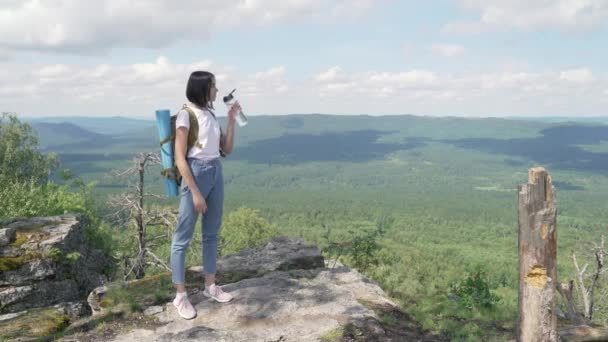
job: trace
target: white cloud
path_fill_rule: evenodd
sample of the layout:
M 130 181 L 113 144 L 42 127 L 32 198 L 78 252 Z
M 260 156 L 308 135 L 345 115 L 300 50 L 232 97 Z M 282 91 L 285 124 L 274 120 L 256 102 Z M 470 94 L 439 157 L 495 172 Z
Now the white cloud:
M 565 70 L 560 73 L 560 79 L 576 83 L 588 83 L 593 81 L 594 77 L 592 71 L 588 68 L 581 68 L 579 69 L 575 69 Z
M 348 73 L 338 67 L 334 67 L 316 75 L 313 80 L 317 94 L 321 98 L 343 99 L 345 103 L 350 102 L 362 107 L 367 103 L 374 103 L 373 113 L 431 113 L 443 115 L 527 115 L 560 114 L 567 115 L 579 113 L 587 115 L 594 114 L 604 114 L 603 93 L 608 85 L 608 78 L 594 75 L 589 68 L 543 72 L 511 71 L 481 73 L 473 72 L 456 74 L 435 72 L 428 70 L 415 70 L 394 73 L 382 72 L 368 72 Z M 340 77 L 334 77 L 338 69 Z
M 283 84 L 278 86 L 273 90 L 278 93 L 284 93 L 288 91 L 289 90 L 289 86 L 285 84 Z
M 286 69 L 282 65 L 252 74 L 241 73 L 232 66 L 220 65 L 208 60 L 198 61 L 186 64 L 178 64 L 171 62 L 168 58 L 160 56 L 154 62 L 123 65 L 114 65 L 102 64 L 88 67 L 60 64 L 39 65 L 21 64 L 0 64 L 0 103 L 3 107 L 0 111 L 9 110 L 34 115 L 107 115 L 121 113 L 152 113 L 155 109 L 181 105 L 185 99 L 184 93 L 187 79 L 193 70 L 212 70 L 216 76 L 221 96 L 234 88 L 238 88 L 237 97 L 251 100 L 256 98 L 267 99 L 277 94 L 287 93 L 291 86 L 285 81 Z
M 494 30 L 515 29 L 526 31 L 549 29 L 568 30 L 584 30 L 605 26 L 608 19 L 608 0 L 602 0 L 471 0 L 457 0 L 467 10 L 479 13 L 479 19 L 474 21 L 451 22 L 443 27 L 443 32 L 450 33 L 476 33 Z
M 8 60 L 11 58 L 11 54 L 10 52 L 6 50 L 1 47 L 0 48 L 0 62 Z
M 433 53 L 445 57 L 455 57 L 463 55 L 467 51 L 464 47 L 460 45 L 450 44 L 433 44 L 429 47 Z
M 264 96 L 268 94 L 279 93 L 284 93 L 290 88 L 284 78 L 286 74 L 286 68 L 283 66 L 277 66 L 264 71 L 257 72 L 242 79 L 238 83 L 238 87 L 240 87 L 240 94 L 247 96 Z
M 404 87 L 419 86 L 423 86 L 432 84 L 436 79 L 434 73 L 429 71 L 423 70 L 412 70 L 412 71 L 397 73 L 372 73 L 368 79 L 376 84 L 387 84 L 400 85 Z
M 64 0 L 43 1 L 35 0 L 0 2 L 0 47 L 10 50 L 25 50 L 73 52 L 83 54 L 94 54 L 110 48 L 122 46 L 154 48 L 168 45 L 180 40 L 190 39 L 195 40 L 207 39 L 213 34 L 224 29 L 244 27 L 248 29 L 277 23 L 328 18 L 359 18 L 377 4 L 369 0 L 346 1 L 316 0 L 227 0 L 223 1 L 207 0 L 192 0 L 184 1 L 158 0 L 136 1 L 112 0 L 86 1 Z
M 155 110 L 161 108 L 177 109 L 183 102 L 185 85 L 191 71 L 199 69 L 211 70 L 216 74 L 220 97 L 235 88 L 237 97 L 247 113 L 266 114 L 309 113 L 316 112 L 338 114 L 420 114 L 489 116 L 494 115 L 545 115 L 605 114 L 608 77 L 602 74 L 595 74 L 587 67 L 544 72 L 518 71 L 445 73 L 433 70 L 373 71 L 354 72 L 335 65 L 305 79 L 293 79 L 285 66 L 277 65 L 256 72 L 244 73 L 234 67 L 204 60 L 180 64 L 161 56 L 147 63 L 120 65 L 101 64 L 90 66 L 81 66 L 61 64 L 31 64 L 0 63 L 0 111 L 14 111 L 31 116 L 54 115 L 132 115 L 151 118 Z M 223 107 L 218 99 L 217 107 Z
M 283 77 L 285 74 L 286 70 L 284 66 L 278 66 L 265 71 L 259 72 L 258 71 L 255 75 L 256 80 L 264 81 L 267 80 L 272 80 Z
M 394 94 L 400 91 L 411 89 L 426 89 L 433 86 L 437 76 L 432 72 L 424 70 L 414 70 L 396 73 L 383 72 L 343 73 L 339 66 L 335 66 L 314 76 L 313 80 L 314 84 L 313 88 L 319 89 L 318 95 L 323 97 L 332 96 L 341 96 L 355 93 L 381 97 Z
M 342 74 L 342 68 L 338 66 L 335 66 L 331 68 L 318 74 L 314 77 L 316 81 L 323 82 L 329 82 L 336 81 L 341 78 Z
M 342 21 L 347 20 L 355 20 L 369 13 L 369 12 L 374 6 L 378 6 L 380 2 L 377 0 L 336 0 L 332 12 L 333 18 L 338 19 Z

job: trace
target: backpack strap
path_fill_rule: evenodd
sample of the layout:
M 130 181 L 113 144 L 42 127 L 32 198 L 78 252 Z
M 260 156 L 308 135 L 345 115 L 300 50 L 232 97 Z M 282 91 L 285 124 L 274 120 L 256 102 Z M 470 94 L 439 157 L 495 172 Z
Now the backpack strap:
M 186 110 L 189 114 L 190 117 L 194 116 L 196 119 L 196 114 L 194 112 L 187 104 L 183 104 L 182 109 L 182 110 Z
M 175 166 L 169 168 L 161 170 L 160 174 L 165 177 L 176 180 L 177 180 L 182 177 L 178 175 L 178 168 Z
M 196 115 L 190 107 L 186 104 L 182 105 L 182 110 L 186 110 L 188 112 L 189 116 L 190 125 L 192 128 L 193 120 L 197 124 L 199 123 L 198 122 L 196 118 Z M 166 138 L 161 141 L 160 142 L 160 146 L 161 146 L 171 141 L 175 141 L 176 136 L 175 134 L 171 134 Z M 197 127 L 198 129 L 198 124 Z
M 189 120 L 190 126 L 187 141 L 187 145 L 188 149 L 194 146 L 201 148 L 200 144 L 198 140 L 198 134 L 199 128 L 198 123 L 198 119 L 194 111 L 187 104 L 183 104 L 182 110 L 186 110 L 189 115 Z
M 161 141 L 160 142 L 160 146 L 164 145 L 164 144 L 174 140 L 175 139 L 175 135 L 171 135 L 169 136 L 165 139 Z

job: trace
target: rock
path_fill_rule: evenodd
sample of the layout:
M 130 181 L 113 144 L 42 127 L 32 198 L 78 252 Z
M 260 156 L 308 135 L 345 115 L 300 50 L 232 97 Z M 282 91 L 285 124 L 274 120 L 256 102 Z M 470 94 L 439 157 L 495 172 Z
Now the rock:
M 67 279 L 60 281 L 51 281 L 34 283 L 30 285 L 18 287 L 12 287 L 12 286 L 0 288 L 0 304 L 5 307 L 11 309 L 10 312 L 14 312 L 33 308 L 50 306 L 60 303 L 80 300 L 78 295 L 79 291 L 77 283 L 73 280 Z
M 151 305 L 144 310 L 143 315 L 123 315 L 119 308 L 115 316 L 110 312 L 80 320 L 65 330 L 64 340 L 145 341 L 266 341 L 270 342 L 335 340 L 354 341 L 442 341 L 447 340 L 425 333 L 418 323 L 400 310 L 386 295 L 378 285 L 357 272 L 341 265 L 327 269 L 318 248 L 305 244 L 303 240 L 291 238 L 273 238 L 263 248 L 246 250 L 218 261 L 223 280 L 232 282 L 223 286 L 224 290 L 235 297 L 230 303 L 218 303 L 204 296 L 196 287 L 201 280 L 200 273 L 191 274 L 189 297 L 199 313 L 195 319 L 185 320 L 178 315 L 174 306 L 169 302 L 160 306 L 156 305 L 160 298 L 168 299 L 174 292 L 170 287 L 170 275 L 156 275 L 128 283 L 123 289 L 145 293 L 137 304 L 142 306 Z M 109 283 L 108 288 L 104 286 L 95 288 L 89 295 L 88 303 L 93 312 L 105 313 L 100 304 L 107 292 L 113 285 Z M 95 324 L 99 322 L 104 322 L 109 330 L 119 335 L 96 332 Z M 154 300 L 150 302 L 148 288 L 161 290 L 154 294 Z M 27 296 L 35 296 L 33 287 Z
M 164 311 L 166 309 L 162 306 L 151 306 L 144 310 L 144 315 L 149 316 L 158 314 Z
M 67 303 L 63 303 L 56 306 L 62 307 L 65 313 L 71 317 L 72 321 L 84 316 L 90 314 L 90 311 L 88 310 L 86 305 L 82 302 L 69 302 Z
M 180 332 L 172 333 L 166 333 L 159 336 L 154 331 L 143 329 L 136 329 L 131 332 L 115 338 L 114 341 L 119 342 L 146 341 L 171 342 L 209 341 L 218 342 L 230 342 L 236 340 L 230 339 L 226 333 L 214 330 L 210 328 L 202 326 L 192 326 Z
M 27 311 L 21 311 L 23 312 L 9 313 L 11 314 L 0 315 L 0 323 L 4 322 L 5 321 L 11 320 L 15 318 L 19 317 L 27 313 Z
M 21 312 L 4 315 L 0 317 L 0 340 L 21 341 L 33 341 L 50 340 L 51 335 L 62 330 L 71 321 L 76 320 L 87 313 L 85 305 L 79 302 L 70 302 L 42 308 L 29 309 Z
M 163 335 L 158 338 L 158 341 L 165 342 L 178 342 L 201 341 L 215 341 L 219 342 L 228 341 L 234 341 L 231 339 L 227 339 L 228 337 L 226 333 L 221 332 L 202 326 L 197 326 L 178 333 L 176 334 L 170 333 Z
M 0 257 L 4 257 L 15 258 L 19 256 L 23 255 L 23 250 L 19 248 L 10 246 L 7 246 L 2 249 L 0 249 Z
M 331 282 L 348 290 L 360 301 L 364 301 L 370 304 L 381 307 L 396 307 L 397 305 L 386 297 L 386 295 L 382 289 L 377 283 L 370 280 L 355 270 L 350 269 L 338 263 L 336 267 L 332 268 L 332 272 L 321 272 L 318 277 L 321 281 Z M 292 272 L 292 274 L 297 276 L 298 272 Z
M 49 260 L 34 260 L 25 263 L 16 269 L 11 271 L 6 271 L 0 274 L 0 286 L 24 284 L 31 283 L 35 281 L 40 281 L 55 275 L 56 269 L 55 265 Z
M 8 227 L 10 228 L 4 228 L 0 229 L 0 246 L 5 246 L 11 243 L 15 240 L 16 234 L 16 229 L 12 227 Z
M 318 341 L 323 334 L 341 327 L 349 322 L 359 322 L 376 330 L 376 334 L 385 334 L 374 312 L 358 301 L 358 295 L 368 292 L 366 299 L 379 295 L 374 301 L 388 305 L 393 303 L 379 292 L 377 285 L 369 281 L 354 284 L 362 277 L 345 268 L 337 269 L 320 269 L 308 274 L 311 278 L 293 278 L 289 272 L 276 271 L 261 277 L 248 279 L 224 286 L 224 290 L 233 294 L 235 298 L 231 303 L 222 304 L 210 300 L 199 294 L 190 297 L 198 311 L 197 318 L 187 321 L 180 318 L 172 305 L 168 304 L 166 311 L 158 315 L 160 321 L 166 324 L 152 332 L 140 329 L 118 338 L 114 341 L 139 340 L 148 338 L 152 341 L 183 341 L 187 339 L 239 341 Z
M 111 264 L 111 260 L 100 251 L 92 249 L 85 235 L 85 229 L 89 223 L 83 215 L 62 215 L 61 216 L 3 220 L 0 225 L 0 302 L 3 312 L 13 312 L 67 302 L 82 301 L 91 290 L 102 284 L 105 278 L 103 273 Z M 1 241 L 10 241 L 11 245 L 2 245 Z
M 33 286 L 26 286 L 16 287 L 13 286 L 0 289 L 0 306 L 7 306 L 14 303 L 19 301 L 28 296 L 33 290 Z
M 107 287 L 103 286 L 96 288 L 91 292 L 87 298 L 87 302 L 94 316 L 97 315 L 102 314 L 104 311 L 100 304 L 103 299 L 107 293 Z
M 370 341 L 441 341 L 446 340 L 424 332 L 417 322 L 399 310 L 396 304 L 391 301 L 377 284 L 357 272 L 341 265 L 332 269 L 325 268 L 323 258 L 317 248 L 305 244 L 303 240 L 290 238 L 275 238 L 259 249 L 249 249 L 219 260 L 219 273 L 241 279 L 223 286 L 224 291 L 231 293 L 235 297 L 230 303 L 219 303 L 207 298 L 201 292 L 193 291 L 188 295 L 199 313 L 193 320 L 185 320 L 180 317 L 171 303 L 167 303 L 165 311 L 155 314 L 161 326 L 144 328 L 140 327 L 115 337 L 113 341 L 210 341 L 317 341 L 321 340 Z M 380 320 L 378 311 L 388 318 L 386 325 Z M 155 312 L 159 309 L 149 309 Z
M 263 248 L 259 249 L 246 249 L 236 254 L 228 256 L 219 260 L 217 276 L 220 283 L 227 283 L 258 276 L 277 270 L 312 269 L 320 268 L 324 267 L 324 259 L 317 247 L 305 243 L 303 239 L 290 237 L 276 237 L 269 240 Z M 202 267 L 194 267 L 189 270 L 201 272 Z

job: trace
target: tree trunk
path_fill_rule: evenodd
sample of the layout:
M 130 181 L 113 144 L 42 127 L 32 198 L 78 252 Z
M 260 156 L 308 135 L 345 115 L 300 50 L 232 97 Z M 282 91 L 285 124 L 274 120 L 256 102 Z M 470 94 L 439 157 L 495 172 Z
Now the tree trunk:
M 137 221 L 138 234 L 139 250 L 135 272 L 136 279 L 141 279 L 145 277 L 145 265 L 146 243 L 145 231 L 144 212 L 144 177 L 145 167 L 147 156 L 145 156 L 140 162 L 138 171 L 139 173 L 138 200 L 139 204 L 137 210 L 136 223 Z
M 557 326 L 557 318 L 555 312 L 556 264 L 556 221 L 557 203 L 555 191 L 550 177 L 544 168 L 537 167 L 529 170 L 529 182 L 519 186 L 519 274 L 519 298 L 518 341 L 523 342 L 558 341 Z

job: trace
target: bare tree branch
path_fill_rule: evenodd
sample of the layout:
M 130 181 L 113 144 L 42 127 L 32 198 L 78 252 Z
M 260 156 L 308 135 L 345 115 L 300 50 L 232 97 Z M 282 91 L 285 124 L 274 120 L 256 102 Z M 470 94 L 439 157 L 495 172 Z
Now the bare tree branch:
M 604 264 L 604 257 L 605 253 L 604 244 L 604 237 L 602 234 L 600 242 L 600 245 L 595 248 L 596 267 L 596 271 L 592 277 L 592 282 L 589 291 L 590 303 L 588 315 L 588 319 L 592 319 L 593 312 L 594 306 L 594 296 L 593 296 L 599 277 L 603 270 Z
M 579 325 L 584 323 L 583 317 L 579 314 L 574 301 L 572 294 L 573 284 L 574 280 L 571 280 L 567 283 L 557 284 L 557 289 L 564 301 L 566 305 L 568 310 L 567 315 L 568 319 L 574 324 Z
M 576 271 L 576 279 L 575 277 L 577 287 L 579 290 L 582 296 L 584 308 L 584 314 L 585 318 L 589 318 L 586 313 L 589 311 L 589 295 L 588 291 L 585 287 L 583 275 L 588 265 L 587 263 L 581 272 L 575 253 L 572 250 L 572 257 L 573 261 Z
M 128 192 L 118 196 L 114 196 L 109 200 L 110 206 L 114 209 L 108 216 L 115 222 L 123 226 L 128 226 L 132 225 L 136 227 L 136 242 L 139 251 L 135 257 L 130 260 L 131 266 L 125 277 L 129 277 L 131 273 L 135 273 L 135 277 L 139 279 L 145 277 L 145 265 L 151 264 L 145 260 L 149 256 L 159 262 L 165 269 L 169 268 L 165 264 L 150 251 L 149 247 L 152 242 L 157 241 L 158 237 L 151 239 L 147 239 L 147 226 L 165 226 L 169 227 L 175 224 L 176 219 L 174 213 L 160 210 L 151 210 L 145 206 L 145 198 L 151 197 L 161 199 L 165 197 L 146 192 L 144 178 L 150 166 L 161 164 L 160 153 L 139 153 L 132 161 L 131 166 L 124 170 L 112 172 L 117 177 L 121 177 L 135 180 L 135 182 L 128 182 Z M 168 233 L 166 237 L 171 237 Z
M 127 264 L 127 262 L 132 265 L 128 272 L 125 274 L 124 279 L 125 280 L 127 280 L 130 274 L 133 273 L 134 270 L 137 265 L 136 264 L 136 263 L 131 262 L 131 260 L 130 258 L 126 258 L 125 260 L 125 264 Z
M 600 244 L 593 247 L 593 253 L 595 257 L 595 270 L 591 277 L 591 284 L 587 288 L 585 284 L 585 273 L 589 264 L 587 262 L 581 271 L 574 251 L 572 251 L 572 257 L 576 272 L 575 273 L 575 279 L 577 287 L 582 297 L 584 309 L 583 315 L 586 319 L 591 320 L 593 316 L 595 302 L 594 293 L 597 287 L 600 276 L 602 274 L 606 271 L 604 268 L 604 257 L 606 253 L 605 248 L 605 240 L 603 235 L 600 240 Z M 606 297 L 603 293 L 601 298 Z
M 166 269 L 164 270 L 171 270 L 170 267 L 169 267 L 158 257 L 149 250 L 147 250 L 147 253 L 151 256 L 161 265 Z
M 161 195 L 150 193 L 145 193 L 144 197 L 151 197 L 156 198 L 161 200 L 165 200 L 166 198 L 166 197 Z

